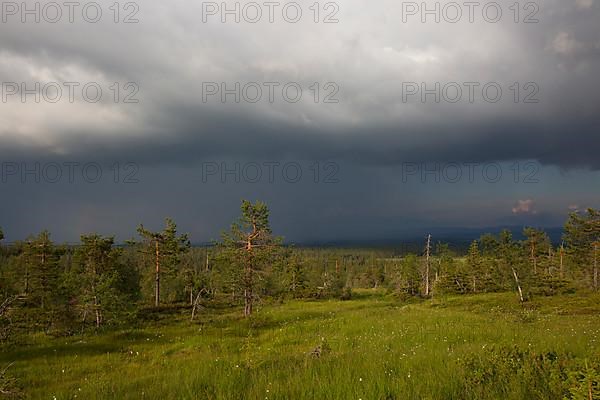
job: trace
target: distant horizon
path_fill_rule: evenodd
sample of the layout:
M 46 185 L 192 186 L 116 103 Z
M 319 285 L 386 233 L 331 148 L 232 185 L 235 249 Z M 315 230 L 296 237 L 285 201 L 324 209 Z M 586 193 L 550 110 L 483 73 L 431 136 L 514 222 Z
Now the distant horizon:
M 351 247 L 390 247 L 423 243 L 426 239 L 428 234 L 431 234 L 433 243 L 441 242 L 451 244 L 467 244 L 487 233 L 497 235 L 503 230 L 509 230 L 517 241 L 523 239 L 522 231 L 526 226 L 497 226 L 482 228 L 454 227 L 434 227 L 423 229 L 423 234 L 407 233 L 393 237 L 367 238 L 353 238 L 333 240 L 323 239 L 287 240 L 284 236 L 284 244 L 302 247 L 332 247 L 336 248 Z M 559 244 L 564 230 L 564 226 L 545 227 L 531 226 L 545 231 L 553 244 Z M 190 244 L 195 247 L 205 247 L 214 245 L 214 241 L 199 241 L 190 236 Z M 68 240 L 56 240 L 52 235 L 52 231 L 48 230 L 53 241 L 58 244 L 77 245 L 80 241 Z M 7 245 L 25 241 L 26 237 L 14 240 L 4 240 L 0 243 Z M 125 245 L 128 239 L 116 240 L 116 245 L 121 246 Z M 129 239 L 138 239 L 135 234 Z M 94 232 L 82 232 L 82 234 L 89 234 Z M 221 238 L 215 238 L 216 242 Z M 40 232 L 30 234 L 35 235 Z M 186 233 L 184 230 L 179 232 Z M 111 236 L 109 233 L 104 235 Z

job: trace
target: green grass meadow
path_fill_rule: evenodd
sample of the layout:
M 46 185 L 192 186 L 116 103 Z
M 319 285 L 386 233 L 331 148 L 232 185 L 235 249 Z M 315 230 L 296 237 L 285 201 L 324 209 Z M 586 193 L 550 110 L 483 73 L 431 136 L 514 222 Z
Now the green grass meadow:
M 600 296 L 596 294 L 536 298 L 522 306 L 512 293 L 446 297 L 407 303 L 376 290 L 357 290 L 352 300 L 307 300 L 262 304 L 251 318 L 243 319 L 239 307 L 204 308 L 194 322 L 189 322 L 189 310 L 183 308 L 167 310 L 154 314 L 138 327 L 63 338 L 53 338 L 38 334 L 3 347 L 0 360 L 3 366 L 13 363 L 9 369 L 24 397 L 30 399 L 348 399 L 460 399 L 469 398 L 540 399 L 562 398 L 563 394 L 553 389 L 554 372 L 560 372 L 565 363 L 592 363 L 597 360 L 600 346 Z M 518 349 L 533 360 L 531 371 L 511 364 L 514 353 L 493 349 Z M 553 368 L 548 374 L 542 373 L 546 362 L 552 362 Z M 550 361 L 534 358 L 540 354 L 551 354 Z M 494 360 L 499 354 L 510 354 L 506 360 Z

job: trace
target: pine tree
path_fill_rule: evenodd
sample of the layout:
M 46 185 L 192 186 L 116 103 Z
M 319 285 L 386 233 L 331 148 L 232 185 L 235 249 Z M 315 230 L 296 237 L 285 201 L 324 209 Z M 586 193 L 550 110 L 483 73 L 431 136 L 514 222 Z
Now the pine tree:
M 93 314 L 97 328 L 107 319 L 107 315 L 117 314 L 130 307 L 132 291 L 126 288 L 126 280 L 125 268 L 119 261 L 122 251 L 114 247 L 114 238 L 93 234 L 81 236 L 81 246 L 78 247 L 75 255 L 78 265 L 77 271 L 79 303 L 81 307 L 84 323 L 88 314 Z
M 551 247 L 550 240 L 546 233 L 542 230 L 537 229 L 530 227 L 525 227 L 522 234 L 526 237 L 525 244 L 526 250 L 531 263 L 533 273 L 535 276 L 538 272 L 539 261 L 542 255 L 546 255 Z
M 164 230 L 160 232 L 153 232 L 146 229 L 141 225 L 137 228 L 138 233 L 143 239 L 143 245 L 144 252 L 152 258 L 154 262 L 155 300 L 155 306 L 159 306 L 160 302 L 161 286 L 161 277 L 164 272 L 171 272 L 173 268 L 179 264 L 181 255 L 189 250 L 191 246 L 187 234 L 178 235 L 176 225 L 173 220 L 166 218 L 166 226 Z
M 234 222 L 229 231 L 223 233 L 220 245 L 223 251 L 223 256 L 237 272 L 239 286 L 243 292 L 244 298 L 244 316 L 251 316 L 256 296 L 255 289 L 262 271 L 273 261 L 280 249 L 281 239 L 273 236 L 269 222 L 269 211 L 265 203 L 259 201 L 252 203 L 243 199 L 241 206 L 241 216 L 238 221 Z

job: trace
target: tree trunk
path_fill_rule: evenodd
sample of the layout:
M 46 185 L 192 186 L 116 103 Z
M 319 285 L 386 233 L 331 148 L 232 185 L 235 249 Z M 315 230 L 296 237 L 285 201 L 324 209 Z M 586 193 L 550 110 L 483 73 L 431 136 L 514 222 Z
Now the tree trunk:
M 250 238 L 248 238 L 245 247 L 246 252 L 248 253 L 248 257 L 246 260 L 245 268 L 244 285 L 244 316 L 247 317 L 251 315 L 253 310 L 253 253 L 253 244 Z M 254 228 L 253 232 L 256 232 L 256 228 Z
M 430 245 L 431 235 L 429 234 L 427 239 L 426 252 L 426 262 L 425 283 L 425 296 L 429 296 L 430 289 L 429 282 L 430 262 Z
M 93 295 L 93 306 L 95 314 L 96 320 L 96 328 L 99 328 L 101 320 L 100 313 L 98 298 L 96 287 L 96 280 L 98 275 L 96 265 L 94 261 L 90 258 L 88 258 L 88 263 L 92 265 L 92 271 L 93 277 L 91 285 L 91 292 Z
M 594 262 L 593 279 L 594 289 L 598 291 L 599 286 L 598 285 L 598 272 L 597 257 L 597 253 L 598 245 L 596 242 L 594 245 Z
M 245 287 L 244 294 L 244 301 L 245 305 L 244 316 L 246 317 L 251 315 L 253 310 L 253 283 L 252 268 L 250 260 L 246 267 Z
M 42 270 L 44 274 L 48 272 L 45 269 L 46 256 L 44 250 L 42 250 L 41 258 Z M 41 298 L 41 308 L 44 309 L 45 309 L 45 304 L 44 299 L 46 294 L 44 293 Z M 45 291 L 46 287 L 45 283 L 43 286 L 43 290 Z M 42 278 L 45 280 L 45 277 Z
M 24 293 L 26 296 L 29 292 L 29 269 L 27 265 L 26 264 L 25 275 L 25 286 Z
M 537 274 L 537 259 L 535 253 L 535 242 L 532 242 L 531 249 L 531 257 L 533 265 L 534 274 Z
M 195 312 L 199 304 L 199 302 L 201 298 L 202 290 L 199 290 L 195 300 L 193 302 L 192 307 L 191 320 L 192 322 L 195 316 Z
M 98 302 L 97 297 L 98 296 L 94 296 L 94 305 L 96 320 L 96 328 L 99 328 L 101 321 L 100 311 Z
M 519 295 L 520 301 L 523 302 L 524 302 L 523 294 L 522 291 L 518 278 L 517 274 L 514 268 L 512 268 L 513 275 L 516 283 Z
M 560 278 L 563 279 L 564 277 L 563 261 L 564 251 L 564 244 L 561 244 L 560 251 Z
M 244 303 L 245 301 L 244 316 L 246 317 L 250 316 L 252 314 L 253 304 L 252 293 L 251 289 L 246 289 L 244 292 Z
M 157 307 L 159 306 L 160 298 L 160 263 L 159 258 L 160 254 L 159 249 L 159 243 L 157 239 L 155 242 L 155 306 Z

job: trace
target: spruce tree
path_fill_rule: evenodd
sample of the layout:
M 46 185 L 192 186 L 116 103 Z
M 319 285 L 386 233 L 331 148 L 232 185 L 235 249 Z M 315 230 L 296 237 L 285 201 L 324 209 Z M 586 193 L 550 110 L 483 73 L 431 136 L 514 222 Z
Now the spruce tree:
M 43 310 L 50 309 L 56 301 L 57 290 L 59 285 L 59 252 L 50 238 L 50 233 L 47 231 L 42 231 L 38 236 L 28 239 L 24 247 L 24 251 L 23 255 L 27 271 L 27 279 L 25 292 L 28 296 L 28 302 L 33 303 Z
M 468 251 L 467 264 L 471 278 L 472 285 L 471 286 L 471 291 L 474 293 L 482 290 L 483 272 L 481 256 L 479 250 L 478 243 L 475 239 L 471 244 Z
M 598 264 L 598 260 L 600 249 L 600 211 L 589 208 L 585 214 L 571 213 L 564 227 L 564 240 L 567 246 L 567 253 L 574 263 L 581 271 L 582 275 L 589 277 L 592 286 L 596 291 L 600 288 Z
M 307 285 L 307 280 L 304 263 L 298 253 L 292 251 L 286 256 L 285 269 L 285 283 L 287 290 L 291 293 L 293 298 L 301 297 Z

